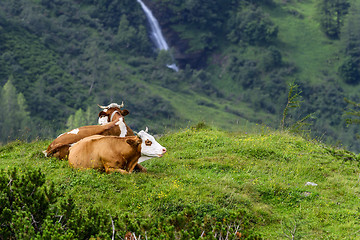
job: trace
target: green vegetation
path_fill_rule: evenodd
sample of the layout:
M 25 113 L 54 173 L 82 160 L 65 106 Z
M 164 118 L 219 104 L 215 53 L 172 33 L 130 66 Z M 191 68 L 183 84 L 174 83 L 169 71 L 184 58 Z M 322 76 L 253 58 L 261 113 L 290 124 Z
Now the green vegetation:
M 3 223 L 0 229 L 2 236 L 10 236 L 15 239 L 23 239 L 31 236 L 46 239 L 51 236 L 57 239 L 87 239 L 91 237 L 123 239 L 126 234 L 132 233 L 139 237 L 153 239 L 197 239 L 201 236 L 205 239 L 219 239 L 229 234 L 229 239 L 236 239 L 236 233 L 246 239 L 355 239 L 359 237 L 359 211 L 358 207 L 359 183 L 359 156 L 353 153 L 285 132 L 274 131 L 265 127 L 257 126 L 251 133 L 239 128 L 237 132 L 225 132 L 200 123 L 194 127 L 163 135 L 158 141 L 169 151 L 163 158 L 152 159 L 142 164 L 148 169 L 148 173 L 134 173 L 129 175 L 113 174 L 108 175 L 94 170 L 79 171 L 71 169 L 67 162 L 45 157 L 41 153 L 48 145 L 50 141 L 36 141 L 31 143 L 13 142 L 0 148 L 0 186 L 1 198 L 0 217 Z M 35 215 L 41 209 L 42 214 Z

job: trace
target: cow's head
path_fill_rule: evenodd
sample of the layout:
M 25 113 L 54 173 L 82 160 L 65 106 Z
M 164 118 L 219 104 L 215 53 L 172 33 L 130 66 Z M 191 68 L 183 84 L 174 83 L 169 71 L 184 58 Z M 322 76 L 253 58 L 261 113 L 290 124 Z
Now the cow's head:
M 139 162 L 144 161 L 153 157 L 162 157 L 166 152 L 166 148 L 162 146 L 157 142 L 153 136 L 148 133 L 148 128 L 146 128 L 146 131 L 142 130 L 136 134 L 141 140 L 141 154 L 143 158 L 139 160 Z M 131 145 L 129 141 L 128 143 Z
M 121 110 L 122 107 L 124 107 L 123 101 L 121 105 L 115 104 L 117 103 L 112 103 L 107 106 L 102 106 L 98 105 L 99 107 L 103 109 L 98 115 L 99 116 L 98 121 L 99 124 L 102 125 L 106 124 L 113 121 L 125 116 L 129 114 L 129 111 L 126 109 Z

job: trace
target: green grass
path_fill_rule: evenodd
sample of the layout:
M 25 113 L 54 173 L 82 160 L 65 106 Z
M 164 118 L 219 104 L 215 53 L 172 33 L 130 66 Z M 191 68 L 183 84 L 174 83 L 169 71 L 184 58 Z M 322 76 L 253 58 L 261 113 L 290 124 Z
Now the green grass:
M 239 225 L 238 231 L 250 239 L 257 237 L 265 239 L 288 239 L 284 236 L 296 227 L 295 239 L 359 239 L 359 196 L 360 192 L 358 156 L 349 152 L 304 139 L 286 132 L 275 132 L 264 127 L 258 134 L 240 133 L 230 133 L 199 124 L 197 127 L 187 128 L 175 133 L 165 135 L 159 139 L 160 143 L 167 148 L 168 152 L 163 158 L 152 159 L 142 164 L 148 169 L 148 173 L 134 173 L 129 175 L 113 174 L 109 175 L 93 170 L 80 171 L 71 169 L 66 161 L 43 157 L 41 151 L 47 147 L 50 141 L 37 141 L 30 143 L 14 142 L 0 148 L 0 169 L 8 170 L 17 167 L 20 173 L 30 168 L 40 169 L 45 174 L 48 183 L 53 182 L 64 196 L 71 195 L 79 207 L 84 209 L 93 206 L 108 210 L 112 216 L 127 216 L 131 221 L 117 223 L 119 237 L 123 236 L 119 226 L 138 235 L 144 236 L 146 229 L 148 236 L 155 234 L 159 239 L 170 238 L 169 232 L 175 231 L 178 236 L 197 237 L 205 230 L 208 237 L 224 232 L 230 227 L 232 234 Z M 315 182 L 318 186 L 306 186 L 306 182 Z M 160 232 L 149 231 L 155 226 Z
M 269 9 L 272 19 L 279 28 L 279 33 L 278 38 L 280 43 L 279 46 L 287 54 L 283 56 L 285 61 L 294 62 L 298 66 L 300 71 L 298 77 L 303 81 L 307 81 L 313 83 L 319 83 L 323 77 L 323 71 L 333 74 L 336 73 L 339 59 L 338 58 L 340 46 L 340 41 L 330 41 L 321 30 L 319 22 L 317 18 L 317 1 L 302 1 L 293 3 L 281 4 L 282 8 Z M 298 16 L 291 14 L 296 12 Z
M 257 124 L 250 122 L 255 116 L 256 114 L 262 116 L 267 114 L 255 113 L 249 107 L 242 103 L 234 104 L 230 101 L 225 99 L 219 100 L 220 99 L 214 100 L 210 97 L 197 94 L 192 92 L 185 93 L 178 93 L 162 87 L 160 86 L 156 86 L 148 85 L 147 87 L 155 93 L 159 94 L 167 101 L 169 101 L 175 110 L 175 112 L 181 114 L 182 122 L 174 121 L 171 119 L 167 125 L 172 129 L 176 129 L 188 127 L 199 122 L 204 122 L 210 125 L 231 131 L 237 131 L 240 127 L 244 131 L 251 131 Z M 227 107 L 241 114 L 241 116 L 238 116 L 226 110 Z M 159 125 L 157 119 L 154 123 L 155 127 Z M 199 105 L 204 102 L 206 104 Z

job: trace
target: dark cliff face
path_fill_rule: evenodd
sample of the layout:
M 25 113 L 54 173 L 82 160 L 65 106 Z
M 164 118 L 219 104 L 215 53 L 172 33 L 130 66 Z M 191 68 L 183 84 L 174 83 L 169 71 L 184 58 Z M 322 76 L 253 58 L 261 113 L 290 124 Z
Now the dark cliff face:
M 190 65 L 191 68 L 198 69 L 202 68 L 206 66 L 206 60 L 207 56 L 204 50 L 190 51 L 189 40 L 181 38 L 178 32 L 173 29 L 170 20 L 173 15 L 172 11 L 165 5 L 158 2 L 147 0 L 142 0 L 151 10 L 153 14 L 157 19 L 162 31 L 163 35 L 172 51 L 177 64 L 180 68 L 184 68 L 186 65 Z M 177 23 L 181 26 L 181 21 Z

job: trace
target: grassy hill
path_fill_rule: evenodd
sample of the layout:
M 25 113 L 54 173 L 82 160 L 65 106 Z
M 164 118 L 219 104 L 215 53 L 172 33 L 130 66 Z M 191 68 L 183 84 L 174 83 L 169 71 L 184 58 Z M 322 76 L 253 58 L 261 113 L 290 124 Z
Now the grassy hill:
M 104 212 L 104 221 L 96 225 L 95 229 L 102 229 L 91 235 L 109 239 L 115 228 L 115 239 L 123 239 L 126 233 L 130 232 L 142 239 L 146 236 L 150 239 L 197 239 L 201 236 L 205 239 L 237 239 L 240 233 L 243 239 L 359 239 L 359 157 L 352 153 L 284 132 L 274 131 L 268 128 L 259 126 L 246 133 L 241 127 L 232 132 L 226 132 L 200 123 L 193 127 L 166 134 L 157 140 L 169 151 L 163 158 L 152 159 L 142 164 L 147 168 L 148 173 L 134 173 L 129 175 L 113 174 L 109 175 L 92 170 L 80 171 L 71 169 L 66 161 L 43 157 L 42 152 L 50 142 L 46 141 L 36 141 L 31 143 L 13 142 L 0 148 L 0 168 L 8 174 L 15 167 L 20 176 L 28 174 L 31 169 L 40 170 L 45 176 L 45 185 L 49 186 L 52 181 L 62 200 L 69 196 L 73 199 L 76 211 L 89 213 L 89 221 L 96 222 L 99 214 Z M 58 226 L 64 238 L 69 237 L 70 226 Z M 54 225 L 63 222 L 59 217 L 54 216 Z M 91 217 L 91 211 L 92 207 L 97 214 Z M 11 181 L 7 180 L 3 186 L 10 185 Z

